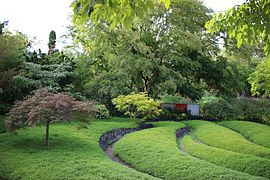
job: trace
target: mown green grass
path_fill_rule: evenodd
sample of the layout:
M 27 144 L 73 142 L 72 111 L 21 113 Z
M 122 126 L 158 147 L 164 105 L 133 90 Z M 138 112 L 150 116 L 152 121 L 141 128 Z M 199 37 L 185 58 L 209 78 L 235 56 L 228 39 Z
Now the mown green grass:
M 101 135 L 105 132 L 115 128 L 128 127 L 133 127 L 134 123 L 123 122 L 120 119 L 119 122 L 107 122 L 105 120 L 93 122 L 88 129 L 78 129 L 78 124 L 74 123 L 68 124 L 52 124 L 50 127 L 50 147 L 48 150 L 44 145 L 44 139 L 45 129 L 43 126 L 18 130 L 16 134 L 6 133 L 0 135 L 0 178 L 31 180 L 42 179 L 46 180 L 55 179 L 128 179 L 155 179 L 148 175 L 141 173 L 115 162 L 111 161 L 100 148 L 98 142 Z
M 151 174 L 156 177 L 164 179 L 256 179 L 257 177 L 218 166 L 183 154 L 179 150 L 176 140 L 176 130 L 186 125 L 174 122 L 161 122 L 153 124 L 159 127 L 140 131 L 133 133 L 127 135 L 114 144 L 114 153 L 121 157 L 125 161 L 131 164 L 136 169 Z
M 226 167 L 232 169 L 250 174 L 252 175 L 266 177 L 266 178 L 270 178 L 270 160 L 250 155 L 243 154 L 225 150 L 223 149 L 208 146 L 202 143 L 194 141 L 190 135 L 186 135 L 180 141 L 184 146 L 186 152 L 187 152 L 193 156 L 197 157 L 220 166 Z
M 224 122 L 220 122 L 219 124 L 229 128 L 238 132 L 248 139 L 257 144 L 270 148 L 270 126 L 262 124 L 252 122 L 244 121 L 222 121 Z
M 270 159 L 270 149 L 255 144 L 249 141 L 244 137 L 238 133 L 215 123 L 204 121 L 186 121 L 185 123 L 193 128 L 193 135 L 195 135 L 199 140 L 208 145 L 211 146 L 217 147 L 223 149 L 240 153 L 252 155 L 264 158 Z

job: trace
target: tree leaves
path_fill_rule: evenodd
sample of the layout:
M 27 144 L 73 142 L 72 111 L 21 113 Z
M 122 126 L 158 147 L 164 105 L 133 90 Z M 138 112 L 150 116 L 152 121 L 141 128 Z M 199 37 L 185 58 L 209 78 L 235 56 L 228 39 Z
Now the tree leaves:
M 252 73 L 248 79 L 248 80 L 251 85 L 251 91 L 253 95 L 261 95 L 265 96 L 270 97 L 270 58 L 265 58 L 256 68 L 254 72 Z
M 270 0 L 253 0 L 252 1 L 248 1 L 240 6 L 236 6 L 224 13 L 219 13 L 214 15 L 212 20 L 206 23 L 205 27 L 212 33 L 216 32 L 220 32 L 228 34 L 232 38 L 236 38 L 238 48 L 245 42 L 251 45 L 255 44 L 264 44 L 264 50 L 266 55 L 270 55 Z
M 146 93 L 142 92 L 137 94 L 133 92 L 132 93 L 126 96 L 121 95 L 116 98 L 115 97 L 112 101 L 116 106 L 116 107 L 119 111 L 124 112 L 124 113 L 132 118 L 135 118 L 139 116 L 141 117 L 148 118 L 157 116 L 160 112 L 159 107 L 159 103 L 154 101 L 152 98 L 148 97 Z
M 77 0 L 72 3 L 73 11 L 73 23 L 79 26 L 85 24 L 90 21 L 96 23 L 104 22 L 108 24 L 111 30 L 115 28 L 119 24 L 128 29 L 132 28 L 131 27 L 132 21 L 136 16 L 142 18 L 146 14 L 154 7 L 155 1 L 156 0 L 120 0 L 122 1 L 116 0 Z M 170 0 L 160 0 L 160 2 L 165 4 L 166 9 L 168 9 L 170 5 Z

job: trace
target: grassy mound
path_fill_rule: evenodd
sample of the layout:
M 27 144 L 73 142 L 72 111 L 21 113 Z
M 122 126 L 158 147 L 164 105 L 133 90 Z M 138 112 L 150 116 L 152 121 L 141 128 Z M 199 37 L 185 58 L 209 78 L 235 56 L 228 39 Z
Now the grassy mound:
M 222 125 L 238 132 L 248 139 L 257 144 L 263 146 L 270 148 L 270 126 L 252 122 L 244 121 L 223 121 L 223 122 L 218 123 Z
M 128 127 L 135 126 L 131 123 L 125 122 L 106 122 L 98 121 L 92 123 L 88 129 L 78 129 L 78 125 L 76 123 L 66 124 L 52 124 L 50 128 L 50 148 L 48 149 L 43 145 L 44 141 L 45 128 L 41 127 L 29 128 L 18 130 L 16 134 L 5 133 L 0 135 L 0 178 L 15 179 L 47 179 L 129 179 L 156 179 L 148 175 L 141 173 L 110 160 L 100 148 L 98 142 L 101 134 L 114 128 Z
M 257 177 L 243 173 L 218 166 L 180 153 L 176 140 L 175 132 L 178 129 L 185 126 L 184 124 L 172 122 L 160 122 L 155 124 L 156 128 L 149 129 L 129 134 L 122 138 L 114 146 L 114 153 L 120 156 L 125 161 L 131 164 L 134 168 L 163 179 L 256 179 Z
M 194 156 L 217 165 L 225 167 L 250 174 L 252 175 L 266 177 L 266 178 L 270 178 L 270 160 L 250 155 L 243 154 L 225 150 L 219 148 L 211 147 L 199 142 L 194 141 L 191 136 L 187 135 L 182 139 L 180 143 L 182 143 L 186 152 Z
M 194 129 L 193 134 L 201 141 L 207 145 L 220 148 L 223 149 L 240 153 L 252 155 L 264 158 L 270 159 L 270 149 L 255 144 L 249 141 L 244 137 L 238 133 L 229 129 L 214 123 L 203 121 L 187 121 L 186 123 Z

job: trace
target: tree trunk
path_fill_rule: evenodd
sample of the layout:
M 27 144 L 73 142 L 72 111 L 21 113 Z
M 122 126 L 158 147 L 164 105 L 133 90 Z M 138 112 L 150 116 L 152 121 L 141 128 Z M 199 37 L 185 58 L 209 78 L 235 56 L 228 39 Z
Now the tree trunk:
M 45 144 L 48 148 L 49 146 L 49 127 L 50 121 L 47 121 L 46 124 L 46 131 Z

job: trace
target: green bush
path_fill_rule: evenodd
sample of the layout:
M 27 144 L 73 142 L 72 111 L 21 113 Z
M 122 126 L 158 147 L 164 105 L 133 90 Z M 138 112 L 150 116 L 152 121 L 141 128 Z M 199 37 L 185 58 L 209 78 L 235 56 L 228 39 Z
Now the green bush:
M 109 115 L 109 110 L 107 109 L 105 105 L 101 104 L 100 105 L 96 105 L 97 110 L 96 114 L 96 118 L 100 119 L 104 119 L 109 118 L 110 114 Z
M 0 115 L 4 115 L 4 114 L 8 113 L 8 112 L 12 107 L 12 105 L 4 103 L 0 103 Z
M 177 112 L 171 109 L 162 109 L 160 115 L 159 113 L 158 119 L 167 120 L 176 120 L 177 118 Z
M 4 120 L 5 122 L 5 116 L 0 115 L 0 133 L 6 132 L 5 131 L 5 125 Z
M 227 100 L 220 98 L 203 98 L 200 103 L 202 111 L 201 111 L 204 117 L 205 116 L 211 118 L 217 118 L 223 120 L 241 120 L 257 122 L 261 123 L 270 124 L 270 100 L 266 99 L 244 98 L 240 98 L 231 100 Z
M 241 120 L 245 120 L 257 122 L 261 123 L 270 124 L 270 100 L 266 99 L 245 98 L 244 98 L 240 98 L 233 101 L 231 102 L 237 106 L 238 106 L 242 113 L 242 117 Z
M 204 116 L 211 118 L 226 119 L 242 119 L 242 113 L 240 109 L 234 104 L 229 103 L 229 102 L 224 99 L 220 99 L 220 98 L 205 103 L 202 108 L 202 112 Z

